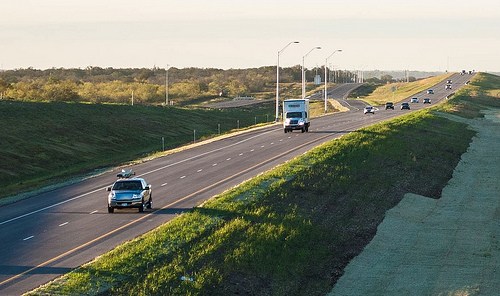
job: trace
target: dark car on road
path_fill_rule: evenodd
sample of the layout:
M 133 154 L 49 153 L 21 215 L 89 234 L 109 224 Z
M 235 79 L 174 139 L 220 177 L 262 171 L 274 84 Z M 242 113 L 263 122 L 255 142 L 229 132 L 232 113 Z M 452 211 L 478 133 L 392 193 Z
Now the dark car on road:
M 409 103 L 405 102 L 404 102 L 402 103 L 401 104 L 401 110 L 408 109 L 406 110 L 410 110 L 410 106 Z
M 385 107 L 386 111 L 388 109 L 393 109 L 394 111 L 394 103 L 392 102 L 386 102 Z
M 429 98 L 424 98 L 423 103 L 424 104 L 431 104 L 431 99 Z
M 146 209 L 152 209 L 152 187 L 142 178 L 128 178 L 126 179 L 119 179 L 111 186 L 107 188 L 108 193 L 108 213 L 113 213 L 115 209 L 130 208 L 138 208 L 139 212 L 142 212 Z

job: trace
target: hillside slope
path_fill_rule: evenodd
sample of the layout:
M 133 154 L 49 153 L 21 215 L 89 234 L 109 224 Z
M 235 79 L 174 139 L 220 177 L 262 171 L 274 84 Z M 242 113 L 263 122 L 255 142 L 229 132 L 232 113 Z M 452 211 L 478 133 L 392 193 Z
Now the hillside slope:
M 274 118 L 273 104 L 251 109 L 229 110 L 209 110 L 156 107 L 152 106 L 63 103 L 41 103 L 0 100 L 0 117 L 2 121 L 0 128 L 0 164 L 0 185 L 2 189 L 0 197 L 37 187 L 52 182 L 59 182 L 61 179 L 90 172 L 96 169 L 115 165 L 143 157 L 152 153 L 181 146 L 188 143 L 239 128 L 265 122 Z

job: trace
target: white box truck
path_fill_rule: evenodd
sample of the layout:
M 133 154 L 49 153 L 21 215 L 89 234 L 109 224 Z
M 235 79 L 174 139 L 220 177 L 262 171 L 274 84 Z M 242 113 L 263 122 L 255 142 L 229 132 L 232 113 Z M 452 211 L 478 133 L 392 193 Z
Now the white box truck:
M 290 132 L 294 130 L 300 130 L 307 133 L 310 125 L 309 115 L 310 111 L 309 103 L 309 99 L 290 99 L 283 101 L 283 124 L 285 133 Z

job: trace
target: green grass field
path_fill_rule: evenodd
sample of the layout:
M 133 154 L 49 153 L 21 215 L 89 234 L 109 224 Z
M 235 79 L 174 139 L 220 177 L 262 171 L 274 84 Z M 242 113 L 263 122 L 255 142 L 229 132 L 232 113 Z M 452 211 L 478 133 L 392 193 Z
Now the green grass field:
M 38 103 L 11 101 L 0 101 L 0 117 L 2 121 L 0 128 L 0 164 L 0 184 L 2 188 L 0 198 L 51 183 L 59 182 L 65 178 L 92 172 L 92 170 L 117 165 L 160 151 L 174 148 L 216 135 L 220 132 L 224 133 L 234 130 L 274 120 L 273 104 L 269 104 L 258 108 L 233 110 L 215 110 L 168 108 L 148 106 L 64 103 Z
M 325 295 L 332 287 L 349 261 L 360 252 L 373 236 L 386 211 L 396 205 L 407 191 L 437 199 L 475 133 L 465 125 L 442 117 L 435 110 L 452 113 L 459 116 L 480 116 L 478 110 L 490 107 L 500 107 L 498 98 L 492 97 L 482 90 L 485 80 L 498 90 L 500 77 L 480 74 L 471 86 L 446 103 L 356 131 L 314 149 L 310 152 L 224 193 L 154 230 L 123 245 L 45 286 L 29 294 L 34 295 L 312 295 Z

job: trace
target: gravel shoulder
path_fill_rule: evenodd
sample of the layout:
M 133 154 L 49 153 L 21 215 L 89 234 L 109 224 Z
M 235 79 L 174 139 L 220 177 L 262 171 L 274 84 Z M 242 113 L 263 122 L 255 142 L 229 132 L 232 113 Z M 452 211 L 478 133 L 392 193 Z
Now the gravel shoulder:
M 437 200 L 409 193 L 403 199 L 397 206 L 387 212 L 384 220 L 378 227 L 376 235 L 360 254 L 351 261 L 329 295 L 498 295 L 500 288 L 500 110 L 484 110 L 485 118 L 470 120 L 455 116 L 442 114 L 451 119 L 468 123 L 470 128 L 478 132 L 454 171 L 452 178 L 442 192 L 441 198 Z

